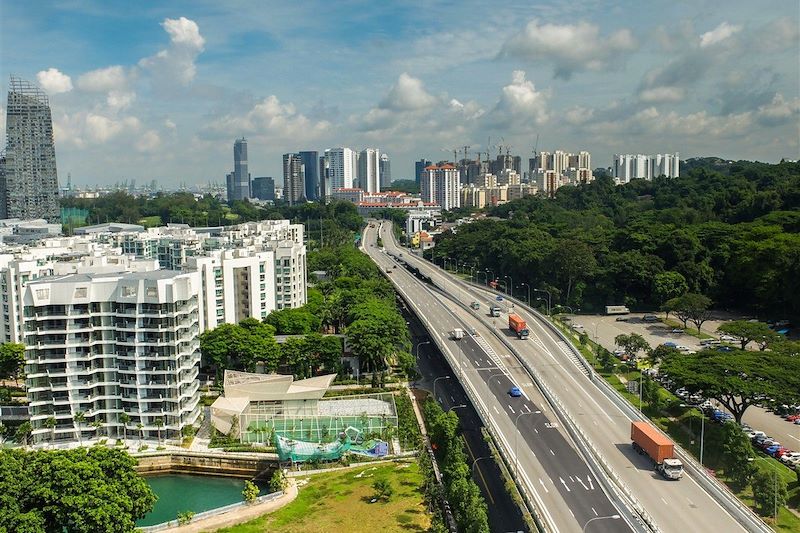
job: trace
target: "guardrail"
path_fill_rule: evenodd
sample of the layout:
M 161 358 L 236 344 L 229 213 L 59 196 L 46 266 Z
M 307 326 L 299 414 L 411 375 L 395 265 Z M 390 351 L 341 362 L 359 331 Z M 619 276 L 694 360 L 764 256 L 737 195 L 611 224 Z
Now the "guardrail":
M 679 445 L 675 444 L 676 453 L 694 479 L 731 514 L 739 519 L 738 521 L 750 531 L 756 533 L 772 533 L 772 529 L 748 507 L 743 504 L 731 491 L 718 480 L 708 475 L 707 471 L 696 460 L 693 456 Z M 583 355 L 574 345 L 571 339 L 545 316 L 522 301 L 502 293 L 504 298 L 508 299 L 534 316 L 550 330 L 566 343 L 569 348 L 576 356 L 583 366 L 589 370 L 589 377 L 608 398 L 632 421 L 649 421 L 649 418 L 637 409 L 604 379 L 594 379 L 597 374 Z M 466 284 L 490 293 L 496 292 L 475 283 L 462 281 Z M 672 439 L 656 425 L 652 426 L 668 438 Z M 625 491 L 630 492 L 620 479 L 620 481 Z M 615 479 L 619 476 L 614 475 Z

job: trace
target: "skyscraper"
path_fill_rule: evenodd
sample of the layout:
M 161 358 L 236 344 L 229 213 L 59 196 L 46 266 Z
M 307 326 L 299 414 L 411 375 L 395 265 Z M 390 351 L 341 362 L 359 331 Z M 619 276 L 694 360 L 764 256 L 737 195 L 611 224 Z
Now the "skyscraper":
M 248 163 L 247 142 L 245 138 L 241 138 L 236 140 L 234 144 L 234 169 L 232 173 L 227 175 L 227 183 L 228 203 L 232 202 L 236 200 L 244 200 L 250 198 L 250 175 L 248 171 Z
M 252 197 L 262 200 L 269 201 L 275 201 L 275 188 L 274 179 L 271 177 L 257 177 L 252 179 L 251 188 Z
M 380 170 L 380 153 L 378 149 L 368 148 L 360 152 L 358 159 L 358 180 L 359 186 L 365 193 L 375 193 L 380 192 L 381 188 L 379 172 Z
M 283 179 L 284 183 L 283 192 L 283 199 L 290 205 L 294 205 L 300 201 L 305 195 L 305 186 L 304 165 L 299 155 L 295 153 L 283 154 Z
M 304 177 L 305 175 L 304 191 L 305 199 L 314 201 L 318 199 L 320 195 L 320 179 L 318 161 L 318 151 L 300 151 L 299 156 L 304 166 Z
M 421 177 L 427 166 L 431 166 L 432 162 L 423 158 L 415 163 L 415 180 L 418 187 L 420 184 Z
M 6 122 L 7 142 L 5 155 L 0 157 L 0 218 L 18 218 L 22 219 L 43 218 L 52 223 L 60 223 L 60 210 L 58 202 L 58 183 L 51 112 L 46 93 L 36 86 L 19 78 L 11 77 L 7 102 L 7 118 Z
M 449 210 L 460 207 L 460 177 L 458 169 L 452 163 L 445 163 L 438 165 L 428 165 L 421 174 L 421 197 L 423 201 L 438 204 L 442 210 Z
M 381 189 L 386 190 L 390 188 L 392 180 L 390 160 L 388 154 L 383 153 L 380 157 L 379 173 L 380 175 L 380 183 Z
M 352 188 L 354 179 L 357 175 L 357 153 L 348 148 L 339 147 L 326 150 L 326 156 L 328 160 L 328 171 L 331 191 L 340 188 Z

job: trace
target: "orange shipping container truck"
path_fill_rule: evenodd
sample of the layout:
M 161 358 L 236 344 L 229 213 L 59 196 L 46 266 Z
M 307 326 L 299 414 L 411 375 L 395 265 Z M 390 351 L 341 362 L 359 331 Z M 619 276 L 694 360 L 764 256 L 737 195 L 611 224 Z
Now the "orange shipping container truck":
M 657 429 L 647 422 L 639 421 L 633 421 L 631 427 L 631 438 L 635 450 L 650 457 L 656 465 L 656 470 L 668 479 L 680 479 L 683 474 L 683 467 L 681 461 L 674 457 L 674 443 Z
M 517 314 L 512 313 L 508 315 L 509 329 L 515 332 L 520 339 L 524 339 L 528 337 L 529 333 L 526 322 Z

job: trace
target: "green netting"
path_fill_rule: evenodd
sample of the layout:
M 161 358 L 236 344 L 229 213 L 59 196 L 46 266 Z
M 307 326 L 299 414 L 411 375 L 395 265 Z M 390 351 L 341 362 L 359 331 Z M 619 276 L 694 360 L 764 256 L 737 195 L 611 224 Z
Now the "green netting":
M 313 460 L 337 460 L 348 452 L 371 457 L 382 457 L 388 454 L 388 443 L 379 439 L 372 439 L 362 442 L 361 431 L 353 427 L 348 427 L 334 440 L 330 442 L 311 442 L 294 439 L 275 433 L 275 443 L 280 461 L 303 462 Z
M 397 426 L 396 418 L 376 416 L 335 416 L 328 417 L 311 416 L 307 417 L 287 418 L 275 417 L 252 420 L 243 427 L 240 437 L 242 442 L 249 443 L 271 443 L 274 439 L 274 435 L 279 434 L 291 440 L 310 442 L 328 442 L 332 441 L 349 428 L 353 428 L 362 434 L 385 438 L 389 438 L 389 433 L 394 431 Z

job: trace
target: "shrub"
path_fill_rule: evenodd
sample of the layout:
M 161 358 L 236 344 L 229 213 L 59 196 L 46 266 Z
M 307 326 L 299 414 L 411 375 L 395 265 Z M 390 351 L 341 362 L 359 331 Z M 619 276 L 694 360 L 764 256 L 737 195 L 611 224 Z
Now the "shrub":
M 389 501 L 394 493 L 394 489 L 391 483 L 386 479 L 377 479 L 372 483 L 372 487 L 375 492 L 374 493 L 373 497 L 377 499 L 381 500 Z
M 249 504 L 254 502 L 257 498 L 260 492 L 260 490 L 252 481 L 246 480 L 243 488 L 242 495 L 245 501 Z
M 177 518 L 179 525 L 186 525 L 190 523 L 195 514 L 195 511 L 188 510 L 190 511 L 178 512 Z
M 277 469 L 273 474 L 270 480 L 269 484 L 269 488 L 271 492 L 285 491 L 288 481 L 282 469 Z

